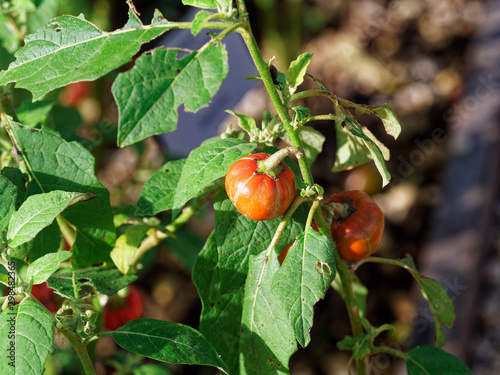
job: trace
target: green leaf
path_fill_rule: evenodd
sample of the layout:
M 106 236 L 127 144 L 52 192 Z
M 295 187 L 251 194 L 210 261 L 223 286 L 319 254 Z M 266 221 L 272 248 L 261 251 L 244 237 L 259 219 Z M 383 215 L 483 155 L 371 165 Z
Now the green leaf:
M 7 236 L 10 247 L 16 247 L 32 239 L 43 229 L 52 223 L 55 218 L 72 203 L 90 198 L 89 194 L 84 193 L 68 192 L 57 190 L 46 193 L 38 194 L 30 196 L 12 216 L 9 225 Z
M 23 259 L 27 258 L 29 262 L 32 262 L 46 254 L 54 253 L 60 250 L 61 248 L 63 237 L 57 221 L 54 221 L 53 223 L 46 227 L 37 234 L 34 239 L 12 249 L 12 256 L 19 259 Z
M 133 144 L 150 136 L 175 130 L 178 116 L 177 112 L 179 105 L 184 104 L 186 111 L 194 112 L 207 105 L 226 77 L 228 72 L 227 53 L 222 43 L 210 41 L 198 51 L 194 51 L 179 59 L 177 58 L 180 53 L 184 54 L 186 50 L 158 48 L 150 54 L 144 54 L 138 58 L 134 68 L 127 72 L 119 74 L 112 86 L 112 92 L 118 106 L 119 112 L 118 145 L 122 147 Z
M 245 290 L 243 306 L 241 334 L 239 342 L 240 350 L 240 366 L 242 373 L 255 375 L 268 374 L 289 374 L 288 363 L 291 356 L 297 349 L 293 329 L 289 321 L 287 312 L 281 300 L 275 298 L 271 281 L 274 274 L 278 271 L 280 266 L 277 258 L 273 256 L 269 257 L 267 251 L 260 254 L 250 256 L 248 276 L 245 283 Z
M 293 327 L 296 339 L 302 347 L 306 347 L 310 341 L 309 332 L 313 324 L 313 309 L 316 302 L 322 299 L 335 277 L 336 270 L 332 249 L 334 244 L 324 236 L 310 228 L 306 233 L 300 235 L 289 250 L 282 265 L 272 279 L 272 289 L 276 300 L 283 301 L 283 309 L 287 312 L 289 324 Z
M 241 331 L 241 319 L 243 304 L 244 284 L 231 293 L 223 294 L 220 291 L 220 271 L 218 263 L 217 245 L 215 239 L 215 231 L 213 231 L 207 240 L 204 247 L 198 256 L 193 271 L 193 281 L 198 291 L 202 304 L 202 310 L 200 320 L 200 331 L 221 355 L 228 367 L 230 375 L 239 373 L 239 338 Z
M 62 251 L 60 252 L 47 254 L 30 264 L 27 269 L 26 281 L 31 284 L 40 284 L 48 280 L 48 279 L 59 267 L 61 263 L 71 257 L 72 253 L 67 251 Z
M 472 375 L 471 370 L 457 357 L 438 348 L 430 346 L 422 346 L 415 348 L 408 353 L 406 366 L 408 375 Z
M 169 161 L 166 163 L 155 173 L 147 180 L 141 192 L 140 197 L 137 203 L 137 209 L 136 213 L 139 215 L 154 215 L 164 210 L 172 209 L 173 205 L 173 201 L 177 188 L 178 182 L 180 178 L 183 167 L 187 159 L 178 159 L 180 160 Z
M 255 134 L 258 129 L 256 125 L 255 121 L 251 116 L 240 114 L 238 114 L 231 110 L 226 110 L 226 112 L 231 114 L 238 118 L 238 125 L 249 134 Z
M 345 118 L 345 127 L 336 121 L 337 153 L 335 163 L 332 172 L 338 172 L 348 170 L 365 163 L 373 160 L 377 168 L 383 179 L 383 187 L 390 181 L 391 177 L 386 165 L 384 159 L 388 158 L 388 151 L 366 128 L 362 128 L 353 117 L 347 115 Z
M 71 141 L 79 139 L 77 133 L 77 129 L 83 124 L 83 120 L 80 113 L 78 109 L 74 108 L 66 107 L 56 104 L 52 109 L 47 118 L 46 126 L 60 133 L 62 138 L 67 141 Z M 97 139 L 102 140 L 102 137 Z M 103 136 L 100 133 L 99 136 Z
M 187 271 L 191 272 L 193 268 L 200 250 L 204 247 L 205 238 L 198 235 L 191 230 L 183 228 L 180 228 L 175 231 L 175 237 L 167 237 L 163 242 L 168 251 L 182 264 Z
M 390 135 L 397 139 L 401 131 L 401 126 L 399 121 L 395 113 L 389 105 L 385 104 L 379 106 L 373 107 L 372 110 L 382 121 L 384 125 L 386 132 Z
M 194 329 L 188 326 L 176 323 L 152 319 L 137 319 L 127 323 L 126 325 L 113 332 L 113 337 L 117 344 L 128 351 L 140 354 L 153 359 L 175 364 L 185 364 L 213 366 L 228 374 L 228 370 L 226 365 L 220 358 L 215 350 L 201 333 Z
M 226 12 L 231 9 L 232 1 L 230 0 L 182 0 L 182 4 L 200 8 L 209 9 L 218 9 Z
M 125 232 L 117 238 L 115 245 L 110 255 L 116 266 L 124 275 L 128 273 L 132 261 L 141 242 L 150 228 L 148 225 L 133 225 L 126 228 Z
M 219 139 L 217 138 L 203 144 L 190 153 L 182 170 L 181 176 L 175 193 L 172 216 L 176 217 L 180 210 L 186 202 L 198 194 L 203 189 L 208 186 L 216 180 L 224 176 L 233 163 L 242 157 L 250 153 L 257 145 L 237 139 Z
M 22 124 L 29 126 L 34 127 L 46 121 L 48 115 L 56 103 L 50 100 L 44 100 L 33 103 L 29 101 L 23 101 L 20 106 L 16 110 L 19 120 Z
M 0 349 L 3 354 L 0 358 L 0 373 L 3 375 L 17 374 L 30 375 L 40 375 L 44 374 L 45 369 L 44 365 L 48 355 L 54 351 L 54 323 L 49 312 L 36 301 L 27 300 L 19 305 L 9 307 L 0 314 L 0 345 Z
M 451 299 L 446 291 L 440 283 L 433 279 L 413 274 L 415 279 L 421 288 L 425 299 L 428 301 L 435 320 L 435 329 L 436 341 L 435 345 L 439 347 L 443 347 L 445 340 L 445 336 L 443 330 L 443 324 L 450 328 L 452 327 L 456 318 L 455 308 Z
M 303 81 L 304 76 L 306 73 L 307 68 L 312 58 L 312 54 L 308 53 L 304 53 L 299 56 L 296 60 L 292 61 L 288 69 L 287 75 L 292 94 L 296 89 Z
M 241 215 L 229 199 L 225 191 L 220 191 L 214 200 L 215 218 L 215 229 L 221 275 L 220 288 L 223 294 L 232 292 L 244 284 L 247 276 L 249 260 L 251 255 L 256 255 L 267 249 L 279 225 L 281 218 L 263 221 L 255 221 Z M 281 235 L 276 248 L 283 249 L 293 241 L 303 230 L 307 216 L 307 212 L 304 205 L 299 207 Z
M 57 16 L 59 5 L 60 0 L 35 0 L 36 5 L 36 9 L 34 11 L 27 14 L 27 22 L 28 32 L 31 33 L 35 32 L 39 27 L 41 27 L 47 23 L 52 19 Z
M 8 121 L 19 148 L 18 153 L 22 156 L 32 179 L 28 189 L 28 195 L 32 195 L 55 190 L 61 190 L 73 192 L 88 192 L 95 194 L 95 198 L 72 206 L 66 209 L 61 215 L 68 223 L 76 229 L 76 237 L 73 249 L 72 265 L 84 267 L 110 260 L 109 255 L 116 237 L 112 214 L 109 201 L 109 193 L 96 177 L 94 173 L 94 158 L 84 147 L 75 142 L 66 142 L 55 132 L 46 128 L 38 130 L 20 125 L 12 121 Z
M 162 26 L 155 27 L 143 26 L 131 9 L 129 13 L 130 19 L 126 26 L 113 32 L 104 32 L 88 21 L 84 19 L 83 15 L 76 17 L 67 15 L 56 18 L 49 24 L 40 28 L 37 32 L 26 37 L 24 47 L 16 53 L 16 61 L 10 64 L 9 69 L 0 73 L 0 85 L 15 81 L 18 88 L 25 88 L 32 92 L 34 102 L 49 92 L 72 82 L 87 80 L 94 80 L 100 77 L 130 61 L 143 44 L 158 36 L 170 28 L 168 23 Z
M 313 164 L 317 157 L 322 151 L 325 140 L 325 136 L 320 132 L 313 128 L 309 126 L 303 126 L 298 131 L 299 137 L 301 138 L 304 149 L 306 159 L 309 165 Z M 292 144 L 287 132 L 282 136 L 282 139 L 289 144 Z
M 370 349 L 371 343 L 369 334 L 363 333 L 355 336 L 355 337 L 349 336 L 345 336 L 344 339 L 337 343 L 337 347 L 341 350 L 347 350 L 352 351 L 352 359 L 361 360 L 366 355 L 370 354 Z
M 10 219 L 15 210 L 15 207 L 17 195 L 17 187 L 6 177 L 0 174 L 0 247 L 3 248 L 3 245 L 6 240 L 7 236 L 7 230 Z
M 211 12 L 207 11 L 199 11 L 196 15 L 192 22 L 191 30 L 192 34 L 196 36 L 203 28 L 209 20 L 213 19 L 213 18 L 218 16 L 218 14 L 216 13 Z
M 95 288 L 99 293 L 114 296 L 117 292 L 136 280 L 137 276 L 132 274 L 130 275 L 123 275 L 120 270 L 113 268 L 102 267 L 93 267 L 81 269 L 67 269 L 61 270 L 51 275 L 48 280 L 49 286 L 57 293 L 69 299 L 77 299 L 81 297 L 79 293 L 81 288 Z

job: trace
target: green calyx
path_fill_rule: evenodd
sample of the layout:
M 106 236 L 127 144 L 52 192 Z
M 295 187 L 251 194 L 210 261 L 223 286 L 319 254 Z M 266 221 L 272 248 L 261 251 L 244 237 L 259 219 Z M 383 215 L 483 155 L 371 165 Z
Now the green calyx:
M 283 160 L 290 154 L 295 154 L 299 152 L 299 149 L 295 147 L 289 147 L 282 149 L 271 155 L 266 159 L 257 161 L 257 166 L 256 173 L 261 174 L 265 174 L 276 180 L 279 173 L 283 172 L 284 168 L 280 165 Z

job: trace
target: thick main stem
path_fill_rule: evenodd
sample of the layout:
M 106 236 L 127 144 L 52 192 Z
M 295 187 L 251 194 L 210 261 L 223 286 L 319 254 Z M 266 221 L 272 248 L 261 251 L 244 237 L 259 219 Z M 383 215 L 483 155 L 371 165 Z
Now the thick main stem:
M 276 110 L 291 140 L 292 145 L 300 149 L 303 156 L 304 155 L 302 143 L 297 133 L 291 124 L 292 122 L 288 110 L 282 101 L 275 87 L 267 64 L 263 59 L 249 23 L 245 5 L 243 0 L 237 0 L 238 10 L 244 24 L 237 30 L 242 36 L 245 42 L 256 67 L 260 74 L 267 91 Z M 304 181 L 308 186 L 314 186 L 314 181 L 306 160 L 304 157 L 297 157 L 298 161 Z

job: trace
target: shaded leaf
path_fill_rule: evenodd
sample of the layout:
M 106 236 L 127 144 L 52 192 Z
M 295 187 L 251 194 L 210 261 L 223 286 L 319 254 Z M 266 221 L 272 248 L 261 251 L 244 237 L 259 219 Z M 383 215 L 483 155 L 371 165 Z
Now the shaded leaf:
M 51 275 L 48 280 L 49 286 L 57 293 L 69 299 L 78 299 L 80 296 L 79 291 L 84 287 L 94 287 L 100 293 L 112 296 L 125 287 L 137 279 L 137 275 L 123 275 L 117 268 L 94 267 L 79 269 L 67 269 L 61 270 Z
M 141 192 L 140 198 L 137 203 L 137 209 L 136 213 L 139 215 L 154 215 L 162 211 L 170 209 L 173 207 L 173 201 L 177 188 L 178 182 L 180 178 L 183 167 L 187 159 L 178 159 L 180 160 L 169 161 L 166 163 L 155 173 L 147 180 Z
M 95 194 L 95 198 L 72 206 L 66 209 L 61 215 L 66 221 L 76 229 L 76 238 L 72 249 L 73 253 L 72 262 L 73 266 L 86 266 L 110 260 L 109 255 L 116 236 L 109 200 L 109 193 L 96 177 L 94 173 L 94 158 L 84 147 L 75 142 L 65 142 L 58 133 L 46 128 L 38 130 L 22 126 L 10 120 L 10 125 L 18 146 L 22 150 L 18 150 L 24 161 L 29 166 L 28 170 L 31 175 L 32 179 L 28 189 L 28 195 L 32 195 L 57 190 Z
M 415 348 L 408 353 L 406 366 L 408 375 L 472 375 L 471 370 L 457 357 L 438 348 L 430 346 L 421 346 Z
M 200 332 L 188 326 L 176 323 L 152 319 L 137 319 L 129 322 L 114 332 L 113 337 L 117 344 L 128 351 L 140 354 L 153 359 L 170 363 L 180 364 L 206 365 L 215 367 L 221 370 L 227 374 L 228 370 L 226 365 L 220 358 L 215 350 Z

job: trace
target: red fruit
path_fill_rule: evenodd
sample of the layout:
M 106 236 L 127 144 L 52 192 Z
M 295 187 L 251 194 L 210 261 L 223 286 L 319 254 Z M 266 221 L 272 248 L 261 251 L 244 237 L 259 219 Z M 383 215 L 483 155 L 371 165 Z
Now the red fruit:
M 144 303 L 142 295 L 134 285 L 128 285 L 128 295 L 123 298 L 116 295 L 111 297 L 104 309 L 104 327 L 110 330 L 115 330 L 132 320 L 140 318 L 142 316 Z
M 332 235 L 341 257 L 346 260 L 355 260 L 364 258 L 373 254 L 380 244 L 382 238 L 384 227 L 384 217 L 380 209 L 377 205 L 367 194 L 362 191 L 356 190 L 348 190 L 333 194 L 329 197 L 327 202 L 331 205 L 334 211 L 334 218 L 331 224 Z
M 283 263 L 287 254 L 289 250 L 293 244 L 293 243 L 289 245 L 288 245 L 285 249 L 278 257 L 278 259 L 281 265 Z
M 80 82 L 75 82 L 68 85 L 62 90 L 59 98 L 61 103 L 66 106 L 74 107 L 84 98 L 90 95 L 91 91 L 91 83 L 88 81 L 78 81 Z
M 56 312 L 57 308 L 55 303 L 53 299 L 53 294 L 54 294 L 53 290 L 48 286 L 47 281 L 41 284 L 33 285 L 31 290 L 31 294 L 45 306 L 48 310 L 52 312 Z
M 264 153 L 257 153 L 257 154 L 245 156 L 237 161 L 231 166 L 226 175 L 225 186 L 227 194 L 240 213 L 251 219 L 259 221 L 273 219 L 278 217 L 285 213 L 288 208 L 295 198 L 296 192 L 294 178 L 295 176 L 291 169 L 282 162 L 280 163 L 275 178 L 268 174 L 257 171 L 258 166 L 257 161 L 266 159 L 271 155 Z

